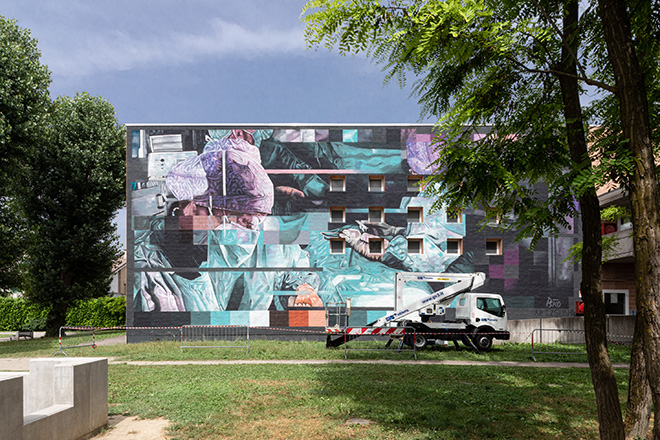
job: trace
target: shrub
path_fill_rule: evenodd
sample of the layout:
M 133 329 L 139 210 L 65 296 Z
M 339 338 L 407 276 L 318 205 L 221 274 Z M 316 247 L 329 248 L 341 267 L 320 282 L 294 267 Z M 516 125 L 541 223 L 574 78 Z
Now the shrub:
M 113 327 L 125 325 L 125 317 L 126 301 L 125 297 L 102 297 L 80 302 L 67 312 L 67 325 L 74 326 Z M 48 310 L 29 302 L 22 298 L 6 298 L 0 297 L 0 330 L 5 331 L 25 330 L 40 331 L 44 329 Z
M 74 326 L 113 327 L 125 325 L 126 297 L 103 297 L 79 302 L 76 306 L 68 311 L 67 316 L 67 325 Z
M 34 304 L 28 302 L 22 298 L 0 298 L 0 330 L 7 331 L 13 331 L 21 329 L 27 329 L 30 324 L 34 325 L 33 321 L 43 320 L 44 324 L 47 311 Z

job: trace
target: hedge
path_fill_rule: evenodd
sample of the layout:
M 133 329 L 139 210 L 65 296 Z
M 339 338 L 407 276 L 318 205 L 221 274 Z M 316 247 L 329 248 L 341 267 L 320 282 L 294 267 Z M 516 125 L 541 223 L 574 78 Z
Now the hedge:
M 126 301 L 125 297 L 102 297 L 79 302 L 75 307 L 69 309 L 67 316 L 67 325 L 77 326 L 112 327 L 125 325 L 125 319 Z M 0 297 L 0 331 L 33 330 L 43 330 L 48 310 L 28 302 L 22 298 L 6 298 Z

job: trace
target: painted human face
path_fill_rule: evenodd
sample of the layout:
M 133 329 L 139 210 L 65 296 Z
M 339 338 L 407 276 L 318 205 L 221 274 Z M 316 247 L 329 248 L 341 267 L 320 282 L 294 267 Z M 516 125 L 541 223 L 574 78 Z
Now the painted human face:
M 208 228 L 203 229 L 225 229 L 240 228 L 252 230 L 258 230 L 268 214 L 263 213 L 248 213 L 225 210 L 218 208 L 210 208 L 190 202 L 180 210 L 182 216 L 201 217 L 205 217 L 205 221 L 199 222 L 195 222 L 196 225 L 208 225 Z M 193 229 L 201 229 L 203 228 L 197 226 Z

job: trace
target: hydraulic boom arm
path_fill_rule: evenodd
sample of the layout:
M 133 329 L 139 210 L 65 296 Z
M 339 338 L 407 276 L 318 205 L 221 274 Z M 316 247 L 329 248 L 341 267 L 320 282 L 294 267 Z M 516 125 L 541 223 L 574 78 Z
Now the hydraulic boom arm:
M 480 272 L 467 274 L 453 273 L 425 273 L 401 272 L 397 274 L 395 286 L 397 302 L 401 299 L 401 295 L 404 283 L 410 281 L 442 282 L 455 283 L 448 287 L 435 292 L 428 296 L 401 307 L 389 314 L 379 319 L 372 324 L 374 326 L 384 326 L 393 321 L 397 321 L 412 313 L 434 304 L 449 304 L 454 298 L 462 293 L 475 289 L 483 285 L 485 281 L 485 274 Z

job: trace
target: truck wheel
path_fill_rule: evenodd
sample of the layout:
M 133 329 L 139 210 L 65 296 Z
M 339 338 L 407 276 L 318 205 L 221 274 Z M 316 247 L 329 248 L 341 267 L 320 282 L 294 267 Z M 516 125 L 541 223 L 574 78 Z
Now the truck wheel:
M 492 336 L 484 334 L 480 334 L 475 332 L 474 336 L 472 338 L 473 343 L 475 344 L 480 351 L 488 351 L 492 346 Z
M 427 346 L 428 342 L 428 341 L 424 335 L 415 335 L 414 344 L 415 348 L 418 350 L 422 350 Z

